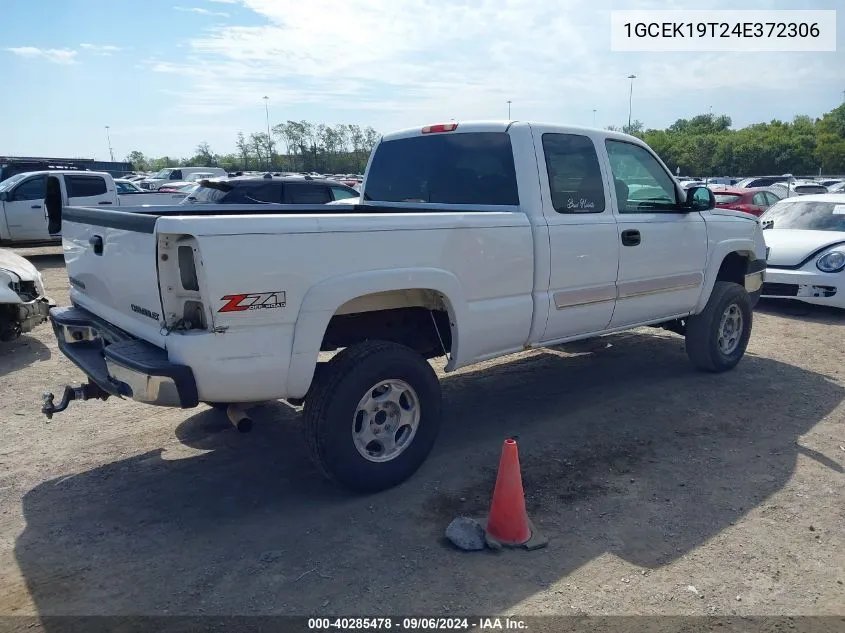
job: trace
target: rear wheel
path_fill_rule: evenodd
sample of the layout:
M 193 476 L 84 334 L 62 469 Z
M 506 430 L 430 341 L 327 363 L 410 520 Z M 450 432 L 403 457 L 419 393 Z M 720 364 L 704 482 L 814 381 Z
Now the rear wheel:
M 344 487 L 361 492 L 375 492 L 395 486 L 411 476 L 423 463 L 432 449 L 439 428 L 441 413 L 441 392 L 438 378 L 429 364 L 421 355 L 406 347 L 392 342 L 368 341 L 346 349 L 336 356 L 316 375 L 304 407 L 304 429 L 311 456 L 327 478 Z
M 688 356 L 695 366 L 701 369 L 713 372 L 721 372 L 729 370 L 736 366 L 745 353 L 751 335 L 753 310 L 751 299 L 743 286 L 731 282 L 717 281 L 705 308 L 700 314 L 689 317 L 686 328 L 686 349 Z

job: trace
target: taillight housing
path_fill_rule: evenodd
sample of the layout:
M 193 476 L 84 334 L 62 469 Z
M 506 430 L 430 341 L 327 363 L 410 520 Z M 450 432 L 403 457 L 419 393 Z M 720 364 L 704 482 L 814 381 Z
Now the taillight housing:
M 167 329 L 171 331 L 209 330 L 213 328 L 213 316 L 203 300 L 204 286 L 202 275 L 202 262 L 196 237 L 189 235 L 180 235 L 160 234 L 158 242 L 158 269 L 161 295 Z

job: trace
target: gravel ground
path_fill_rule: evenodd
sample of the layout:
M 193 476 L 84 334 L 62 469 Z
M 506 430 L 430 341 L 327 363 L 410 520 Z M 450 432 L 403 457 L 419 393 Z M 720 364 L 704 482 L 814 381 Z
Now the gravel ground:
M 256 408 L 254 432 L 239 435 L 223 416 L 209 409 L 169 410 L 121 401 L 74 403 L 48 425 L 39 412 L 41 394 L 82 376 L 59 352 L 48 325 L 0 349 L 0 457 L 0 614 L 384 614 L 415 613 L 845 615 L 845 406 L 845 312 L 763 304 L 757 314 L 748 355 L 735 371 L 720 375 L 699 374 L 687 363 L 681 338 L 652 329 L 510 357 L 443 378 L 446 418 L 434 452 L 418 474 L 398 488 L 371 497 L 351 497 L 323 482 L 307 458 L 296 411 L 280 403 Z M 442 542 L 444 528 L 457 515 L 483 516 L 488 506 L 503 438 L 518 435 L 529 514 L 551 544 L 544 550 L 460 553 Z M 61 304 L 67 302 L 67 279 L 59 249 L 20 250 L 42 270 L 49 293 Z

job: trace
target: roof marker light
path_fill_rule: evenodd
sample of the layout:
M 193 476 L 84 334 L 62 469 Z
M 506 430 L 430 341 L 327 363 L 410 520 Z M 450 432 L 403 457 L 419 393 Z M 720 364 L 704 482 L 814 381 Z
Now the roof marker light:
M 458 123 L 452 122 L 453 123 L 431 125 L 423 127 L 422 132 L 424 134 L 434 133 L 449 132 L 454 131 L 458 127 Z

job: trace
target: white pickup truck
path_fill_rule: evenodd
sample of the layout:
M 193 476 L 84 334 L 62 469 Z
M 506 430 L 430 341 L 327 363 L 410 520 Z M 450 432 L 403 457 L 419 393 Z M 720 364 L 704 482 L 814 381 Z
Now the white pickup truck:
M 134 213 L 100 208 L 65 208 L 61 219 L 72 306 L 52 308 L 51 319 L 60 349 L 90 378 L 83 387 L 67 386 L 60 403 L 46 393 L 42 410 L 49 418 L 72 400 L 118 396 L 149 404 L 189 408 L 202 402 L 226 408 L 232 422 L 247 428 L 249 405 L 279 399 L 304 407 L 302 421 L 311 454 L 327 476 L 352 490 L 378 491 L 407 479 L 431 451 L 441 418 L 441 387 L 428 359 L 447 355 L 446 371 L 521 351 L 654 324 L 686 336 L 687 354 L 697 368 L 717 372 L 733 369 L 744 354 L 751 333 L 753 305 L 765 276 L 766 246 L 756 216 L 716 208 L 712 191 L 702 186 L 685 192 L 652 150 L 635 137 L 601 130 L 517 122 L 455 122 L 400 131 L 383 137 L 370 156 L 360 206 L 301 206 L 282 215 L 272 206 L 212 208 L 197 205 L 164 214 L 153 208 Z M 342 350 L 324 363 L 319 353 Z
M 119 193 L 111 175 L 104 172 L 50 170 L 20 173 L 0 183 L 0 244 L 14 244 L 44 242 L 61 239 L 49 233 L 45 205 L 96 206 L 112 207 L 116 206 L 177 205 L 187 194 L 147 192 Z

